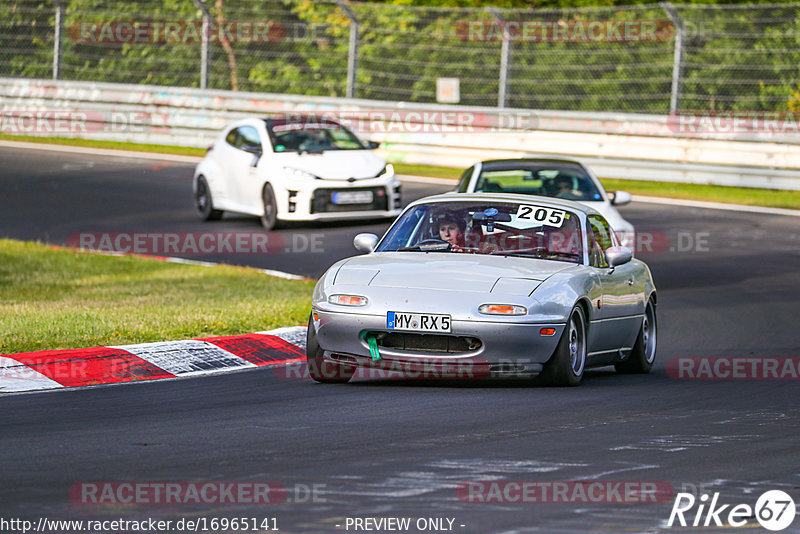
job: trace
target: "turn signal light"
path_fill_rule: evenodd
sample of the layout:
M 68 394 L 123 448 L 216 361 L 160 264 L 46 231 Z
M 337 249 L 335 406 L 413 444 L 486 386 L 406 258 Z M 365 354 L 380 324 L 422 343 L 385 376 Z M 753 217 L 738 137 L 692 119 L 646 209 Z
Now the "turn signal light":
M 557 329 L 553 328 L 541 328 L 540 331 L 540 335 L 545 336 L 551 336 L 555 335 Z
M 485 304 L 479 307 L 479 312 L 483 314 L 500 315 L 523 315 L 527 314 L 527 310 L 524 306 L 512 305 L 490 304 Z
M 363 306 L 367 304 L 367 298 L 362 296 L 348 295 L 337 294 L 335 295 L 331 295 L 328 300 L 330 304 L 335 304 L 349 306 Z

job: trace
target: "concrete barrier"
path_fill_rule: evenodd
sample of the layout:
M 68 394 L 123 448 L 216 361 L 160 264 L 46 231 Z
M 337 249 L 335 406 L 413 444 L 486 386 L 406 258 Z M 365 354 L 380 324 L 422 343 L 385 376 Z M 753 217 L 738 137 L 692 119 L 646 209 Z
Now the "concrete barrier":
M 684 132 L 678 117 L 615 113 L 587 113 L 486 108 L 192 89 L 186 88 L 66 81 L 0 78 L 0 116 L 3 133 L 74 137 L 192 147 L 207 147 L 222 127 L 234 119 L 255 115 L 325 113 L 344 119 L 363 138 L 382 142 L 381 155 L 392 161 L 462 167 L 484 159 L 523 157 L 544 154 L 577 157 L 593 167 L 601 177 L 800 190 L 800 134 L 789 129 L 752 128 L 738 133 L 714 127 Z M 71 128 L 55 121 L 77 117 L 84 127 Z

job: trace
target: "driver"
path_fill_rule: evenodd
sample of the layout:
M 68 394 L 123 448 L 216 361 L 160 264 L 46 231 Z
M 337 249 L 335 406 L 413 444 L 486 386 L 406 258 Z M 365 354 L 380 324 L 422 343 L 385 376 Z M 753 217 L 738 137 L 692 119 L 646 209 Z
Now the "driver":
M 578 196 L 580 196 L 577 192 L 573 190 L 573 180 L 567 176 L 559 175 L 553 181 L 555 188 L 555 197 L 565 199 L 574 199 Z
M 446 213 L 439 218 L 438 223 L 438 230 L 440 239 L 450 244 L 451 246 L 450 250 L 454 252 L 463 252 L 465 245 L 465 231 L 466 225 L 464 221 L 452 213 Z

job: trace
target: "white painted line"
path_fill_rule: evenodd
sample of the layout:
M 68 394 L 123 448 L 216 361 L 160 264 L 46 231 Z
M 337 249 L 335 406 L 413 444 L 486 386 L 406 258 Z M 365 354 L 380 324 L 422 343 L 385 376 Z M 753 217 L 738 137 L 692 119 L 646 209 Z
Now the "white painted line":
M 182 341 L 160 342 L 112 347 L 127 351 L 174 375 L 180 376 L 204 374 L 258 366 L 213 344 L 204 341 L 192 340 L 184 340 Z
M 0 140 L 0 147 L 36 150 L 42 150 L 103 156 L 122 157 L 133 159 L 144 159 L 196 164 L 202 160 L 202 157 L 194 156 L 135 151 L 131 150 L 109 149 L 42 143 L 10 141 Z
M 294 327 L 284 327 L 268 331 L 256 332 L 257 334 L 274 336 L 279 337 L 285 341 L 301 348 L 305 351 L 306 343 L 306 339 L 307 327 L 296 326 Z
M 68 248 L 71 250 L 75 250 L 79 252 L 105 255 L 122 257 L 123 256 L 129 256 L 140 257 L 173 263 L 210 267 L 222 266 L 237 267 L 258 272 L 272 276 L 292 280 L 310 280 L 303 276 L 281 271 L 268 269 L 264 269 L 246 266 L 240 266 L 229 264 L 203 261 L 172 257 L 168 257 L 153 255 L 141 255 L 123 252 L 80 249 L 76 249 Z
M 250 269 L 272 276 L 292 280 L 308 280 L 308 278 L 298 275 L 286 272 L 275 270 L 250 267 L 242 267 L 248 269 Z M 219 263 L 199 261 L 172 257 L 165 257 L 163 261 L 193 265 L 206 266 L 222 266 L 220 265 L 238 267 L 234 265 Z
M 0 356 L 0 393 L 18 392 L 32 390 L 62 388 L 63 386 L 32 368 L 18 361 L 8 357 Z
M 800 210 L 733 204 L 668 198 L 633 195 L 632 200 L 637 202 L 650 203 L 707 209 L 736 211 L 762 214 L 792 216 L 800 217 Z

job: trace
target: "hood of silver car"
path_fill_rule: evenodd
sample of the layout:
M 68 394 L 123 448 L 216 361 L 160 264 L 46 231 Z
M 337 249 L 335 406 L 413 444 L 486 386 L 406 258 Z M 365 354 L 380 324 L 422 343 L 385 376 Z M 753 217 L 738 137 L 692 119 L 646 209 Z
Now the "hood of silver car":
M 538 259 L 452 253 L 384 252 L 355 257 L 349 260 L 339 269 L 334 281 L 335 285 L 346 284 L 417 289 L 432 289 L 465 292 L 496 293 L 515 295 L 529 295 L 544 280 L 559 271 L 576 266 L 571 263 Z

